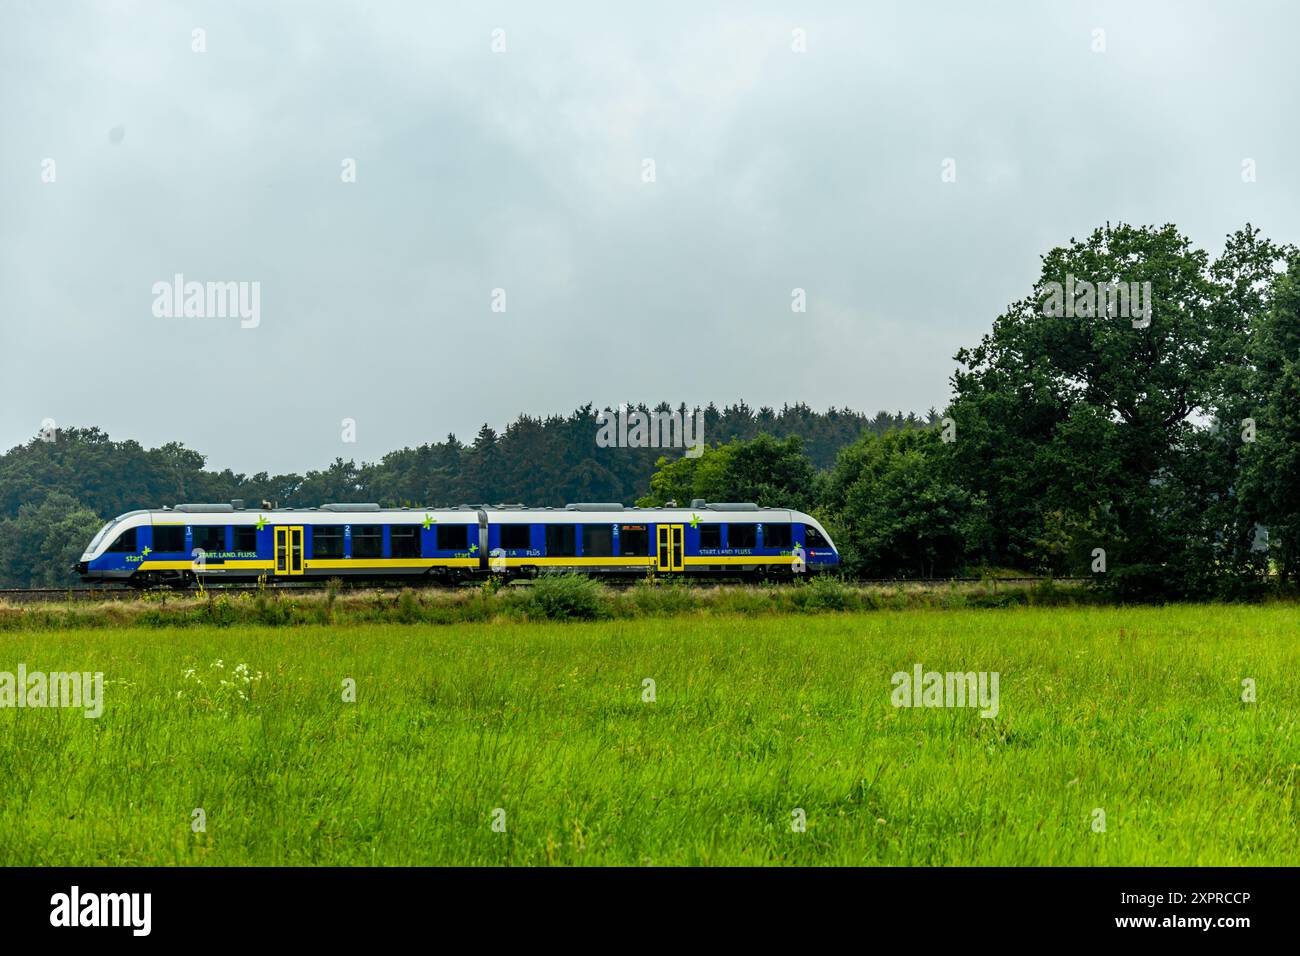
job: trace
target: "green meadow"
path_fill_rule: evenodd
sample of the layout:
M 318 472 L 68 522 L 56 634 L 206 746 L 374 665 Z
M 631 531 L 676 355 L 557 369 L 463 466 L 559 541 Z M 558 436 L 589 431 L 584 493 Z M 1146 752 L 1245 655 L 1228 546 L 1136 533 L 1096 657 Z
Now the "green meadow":
M 1296 606 L 1248 606 L 939 608 L 763 615 L 695 613 L 582 622 L 494 620 L 462 622 L 15 629 L 0 632 L 0 671 L 103 671 L 105 703 L 97 720 L 70 709 L 0 708 L 0 863 L 7 865 L 1134 865 L 1300 864 L 1300 696 Z M 976 708 L 895 708 L 891 675 L 924 670 L 999 673 L 998 714 L 986 720 Z

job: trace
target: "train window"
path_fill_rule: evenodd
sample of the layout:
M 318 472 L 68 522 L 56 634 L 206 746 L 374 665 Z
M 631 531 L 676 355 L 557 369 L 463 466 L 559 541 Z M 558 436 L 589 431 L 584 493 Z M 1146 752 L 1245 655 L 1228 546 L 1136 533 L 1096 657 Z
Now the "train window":
M 201 549 L 205 554 L 218 553 L 226 550 L 225 537 L 225 526 L 194 526 L 192 540 L 194 549 Z
M 249 525 L 236 526 L 232 529 L 233 545 L 232 550 L 242 552 L 255 552 L 257 548 L 257 531 L 255 526 Z
M 136 551 L 137 531 L 134 527 L 122 532 L 107 549 L 108 552 L 120 553 L 125 552 L 130 553 Z
M 576 556 L 576 538 L 574 526 L 565 524 L 547 524 L 545 528 L 546 532 L 546 551 L 549 556 Z
M 344 558 L 344 526 L 313 525 L 311 530 L 312 540 L 312 557 L 316 559 L 339 559 Z
M 600 557 L 611 556 L 613 552 L 613 531 L 611 525 L 584 525 L 582 529 L 583 550 L 584 556 Z
M 699 527 L 699 547 L 702 549 L 720 549 L 722 546 L 722 540 L 721 525 L 717 524 L 701 524 Z
M 728 541 L 730 549 L 751 549 L 757 547 L 757 524 L 728 524 Z
M 788 549 L 792 547 L 792 526 L 788 524 L 770 524 L 763 525 L 764 543 L 765 548 Z
M 528 550 L 531 546 L 531 526 L 523 524 L 500 525 L 499 548 L 506 550 Z
M 383 558 L 383 526 L 363 526 L 353 525 L 352 530 L 352 558 Z
M 439 525 L 436 532 L 437 548 L 441 550 L 463 551 L 469 549 L 468 525 Z
M 393 558 L 417 558 L 422 556 L 420 527 L 415 525 L 401 526 L 394 525 L 391 529 L 391 550 Z
M 154 525 L 153 530 L 153 550 L 159 552 L 185 552 L 185 530 L 183 526 L 175 525 Z
M 829 548 L 831 543 L 815 528 L 804 524 L 805 542 L 806 546 L 810 548 Z
M 649 553 L 649 538 L 648 529 L 641 525 L 621 525 L 620 530 L 620 551 L 622 556 L 646 557 Z

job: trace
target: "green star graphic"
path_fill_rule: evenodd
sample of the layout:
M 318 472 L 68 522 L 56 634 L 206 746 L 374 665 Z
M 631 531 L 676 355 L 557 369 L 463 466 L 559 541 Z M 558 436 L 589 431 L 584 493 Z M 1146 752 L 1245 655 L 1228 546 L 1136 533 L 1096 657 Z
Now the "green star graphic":
M 423 527 L 425 530 L 429 530 L 432 523 L 435 523 L 436 519 L 432 518 L 427 512 L 424 517 L 423 523 Z
M 478 548 L 477 544 L 471 544 L 469 548 L 469 553 L 474 554 L 477 552 Z
M 145 546 L 142 551 L 142 557 L 147 557 L 152 551 L 151 547 Z
M 263 530 L 266 524 L 266 520 L 263 516 L 259 514 L 258 519 L 255 526 L 257 531 Z
M 696 514 L 693 513 L 689 523 L 692 528 L 697 528 L 700 523 L 700 517 Z

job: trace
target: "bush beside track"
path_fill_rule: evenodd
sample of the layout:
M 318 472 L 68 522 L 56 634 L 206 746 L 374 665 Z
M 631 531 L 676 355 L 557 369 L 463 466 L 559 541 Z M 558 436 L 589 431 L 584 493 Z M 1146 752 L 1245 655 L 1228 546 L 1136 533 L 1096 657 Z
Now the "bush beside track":
M 1106 596 L 1084 585 L 1047 581 L 1011 584 L 997 581 L 862 585 L 823 576 L 797 583 L 702 586 L 664 580 L 640 581 L 629 587 L 612 587 L 582 575 L 547 575 L 524 587 L 489 581 L 470 589 L 350 589 L 333 582 L 328 588 L 306 590 L 274 589 L 230 591 L 145 592 L 128 601 L 115 594 L 98 603 L 85 600 L 23 604 L 0 602 L 0 630 L 95 628 L 334 624 L 361 623 L 450 624 L 493 621 L 625 619 L 677 615 L 759 615 L 929 608 L 982 608 L 1108 604 Z

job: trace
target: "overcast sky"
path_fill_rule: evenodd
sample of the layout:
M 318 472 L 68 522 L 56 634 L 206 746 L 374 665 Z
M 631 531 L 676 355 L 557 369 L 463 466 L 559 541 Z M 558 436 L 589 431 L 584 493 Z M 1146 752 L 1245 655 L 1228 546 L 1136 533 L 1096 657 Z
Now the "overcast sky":
M 1158 3 L 496 3 L 57 3 L 5 1 L 0 14 L 0 446 L 27 441 L 47 418 L 154 445 L 175 439 L 238 471 L 309 470 L 340 456 L 368 461 L 401 446 L 504 425 L 521 411 L 562 414 L 585 402 L 784 403 L 917 410 L 945 404 L 955 349 L 976 342 L 1007 303 L 1028 293 L 1044 252 L 1105 222 L 1174 223 L 1211 252 L 1248 219 L 1278 241 L 1300 242 L 1300 5 L 1286 2 Z M 155 284 L 184 280 L 260 283 L 260 319 L 156 317 Z M 356 420 L 356 443 L 342 441 L 342 419 Z M 805 289 L 806 313 L 791 311 L 793 289 Z M 1254 160 L 1257 181 L 1243 183 L 1242 160 Z M 493 289 L 505 289 L 505 312 L 493 312 Z M 944 160 L 955 160 L 956 182 L 943 182 Z

